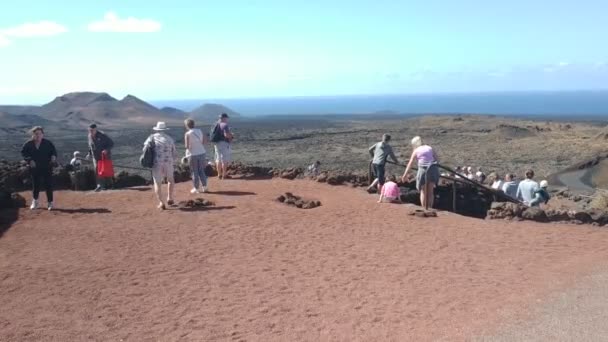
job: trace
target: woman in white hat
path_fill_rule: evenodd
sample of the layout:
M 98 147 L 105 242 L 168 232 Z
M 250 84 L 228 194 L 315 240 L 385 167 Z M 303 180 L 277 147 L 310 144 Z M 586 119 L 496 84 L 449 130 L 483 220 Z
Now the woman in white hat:
M 174 191 L 174 164 L 176 157 L 176 149 L 174 139 L 165 133 L 168 129 L 165 122 L 158 122 L 157 125 L 152 129 L 157 132 L 151 135 L 150 135 L 144 143 L 144 148 L 149 145 L 151 141 L 154 141 L 154 161 L 152 171 L 155 192 L 159 203 L 158 208 L 164 210 L 166 207 L 162 195 L 162 181 L 166 178 L 168 186 L 168 190 L 167 205 L 173 205 L 174 203 L 173 197 Z

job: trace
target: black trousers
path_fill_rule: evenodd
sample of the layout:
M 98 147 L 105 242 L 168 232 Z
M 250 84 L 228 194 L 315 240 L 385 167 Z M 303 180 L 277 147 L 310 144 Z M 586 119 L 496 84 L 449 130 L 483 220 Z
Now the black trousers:
M 33 199 L 38 200 L 41 189 L 43 184 L 46 191 L 47 198 L 48 202 L 53 202 L 53 194 L 52 169 L 39 169 L 35 168 L 31 170 L 33 189 Z

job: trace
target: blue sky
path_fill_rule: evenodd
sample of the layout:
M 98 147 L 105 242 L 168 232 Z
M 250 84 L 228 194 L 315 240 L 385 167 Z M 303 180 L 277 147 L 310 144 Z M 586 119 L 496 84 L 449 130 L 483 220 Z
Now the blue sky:
M 93 2 L 92 1 L 23 1 L 0 5 L 0 103 L 42 103 L 68 91 L 105 91 L 117 97 L 131 93 L 148 100 L 199 98 L 224 98 L 361 94 L 600 89 L 608 88 L 608 27 L 605 23 L 608 2 L 601 0 L 558 1 L 540 0 L 483 1 L 479 0 L 373 1 L 339 0 L 277 1 L 142 1 L 138 0 Z

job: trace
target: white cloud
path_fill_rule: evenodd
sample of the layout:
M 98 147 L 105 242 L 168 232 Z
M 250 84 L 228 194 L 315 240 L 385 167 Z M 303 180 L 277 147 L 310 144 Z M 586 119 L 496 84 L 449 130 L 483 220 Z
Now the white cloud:
M 107 12 L 103 20 L 91 22 L 88 26 L 88 30 L 94 32 L 119 32 L 142 33 L 157 32 L 161 30 L 161 23 L 151 19 L 140 19 L 132 17 L 120 18 L 113 12 Z
M 566 67 L 570 65 L 570 63 L 566 62 L 559 62 L 558 65 L 560 67 Z
M 1 34 L 0 35 L 0 48 L 3 47 L 10 45 L 11 41 L 7 38 Z
M 37 37 L 46 37 L 58 35 L 67 32 L 67 28 L 57 23 L 50 21 L 41 21 L 34 23 L 26 23 L 17 26 L 4 29 L 0 29 L 0 35 L 2 35 L 6 38 L 14 37 L 18 38 Z
M 11 44 L 13 38 L 23 38 L 44 37 L 48 37 L 58 35 L 66 32 L 69 30 L 64 26 L 51 21 L 39 21 L 41 22 L 29 23 L 25 23 L 17 26 L 6 28 L 0 28 L 0 47 L 4 47 Z

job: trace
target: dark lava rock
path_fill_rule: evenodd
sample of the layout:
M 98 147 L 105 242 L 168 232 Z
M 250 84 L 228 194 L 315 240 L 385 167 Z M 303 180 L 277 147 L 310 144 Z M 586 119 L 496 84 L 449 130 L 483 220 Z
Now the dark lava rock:
M 287 205 L 294 206 L 298 208 L 305 209 L 312 209 L 321 206 L 321 202 L 314 200 L 306 200 L 300 197 L 288 192 L 278 197 L 277 200 Z
M 583 223 L 589 223 L 593 220 L 590 214 L 586 212 L 582 211 L 572 211 L 568 213 L 570 218 L 575 221 L 579 221 Z
M 571 219 L 570 218 L 567 211 L 563 210 L 560 210 L 550 209 L 545 211 L 548 220 L 551 222 L 569 221 Z
M 408 212 L 408 215 L 413 216 L 424 218 L 431 217 L 437 217 L 437 213 L 434 211 L 429 211 L 422 209 L 413 209 Z
M 547 222 L 548 220 L 546 213 L 541 209 L 537 207 L 530 207 L 523 211 L 524 212 L 520 215 L 523 219 L 535 221 L 540 222 Z
M 116 176 L 114 180 L 114 188 L 125 188 L 130 187 L 143 186 L 148 184 L 148 180 L 141 176 L 136 174 L 131 174 L 123 171 Z
M 608 224 L 608 212 L 600 210 L 590 210 L 588 212 L 593 222 L 598 224 L 601 226 Z

